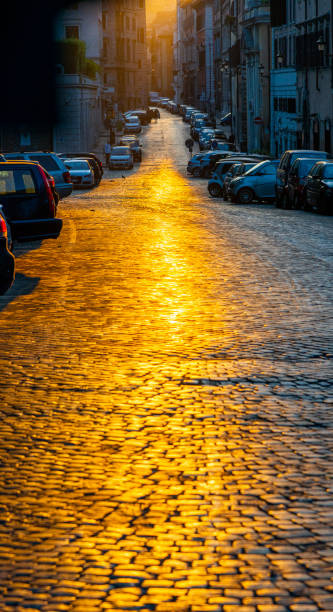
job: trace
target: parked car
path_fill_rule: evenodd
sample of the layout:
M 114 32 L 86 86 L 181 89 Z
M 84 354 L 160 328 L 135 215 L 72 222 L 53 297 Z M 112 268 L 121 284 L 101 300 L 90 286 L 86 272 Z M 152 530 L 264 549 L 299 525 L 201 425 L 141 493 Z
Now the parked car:
M 56 205 L 50 185 L 44 170 L 40 164 L 34 163 L 29 164 L 25 162 L 14 161 L 10 162 L 0 163 L 0 203 L 4 215 L 10 227 L 12 239 L 21 241 L 51 238 L 58 238 L 62 227 L 62 220 L 56 217 Z
M 34 151 L 29 152 L 13 152 L 3 153 L 7 161 L 22 160 L 33 161 L 37 162 L 54 178 L 56 189 L 60 199 L 62 199 L 70 195 L 73 189 L 73 183 L 72 185 L 70 174 L 63 161 L 58 155 L 52 152 Z
M 224 158 L 228 157 L 228 152 L 220 151 L 210 150 L 202 156 L 200 161 L 200 165 L 194 176 L 201 177 L 210 178 L 217 162 Z
M 249 169 L 241 176 L 237 177 L 233 177 L 229 185 L 231 201 L 241 203 L 251 203 L 254 199 L 259 201 L 266 200 L 274 200 L 275 196 L 275 190 L 276 176 L 279 160 L 266 160 L 256 164 Z
M 190 120 L 190 124 L 192 128 L 195 123 L 195 122 L 199 120 L 199 119 L 206 120 L 208 116 L 204 113 L 203 112 L 195 111 L 196 112 L 192 113 Z
M 15 258 L 10 249 L 8 237 L 9 230 L 9 226 L 2 212 L 2 208 L 0 204 L 0 295 L 3 295 L 12 285 L 15 279 Z M 0 186 L 1 184 L 1 170 L 0 172 Z
M 196 108 L 190 107 L 186 109 L 183 119 L 184 122 L 189 123 L 190 121 L 191 115 L 195 112 L 197 112 Z
M 142 149 L 141 145 L 139 141 L 136 137 L 135 135 L 129 135 L 127 136 L 122 136 L 119 141 L 119 145 L 129 146 L 132 152 L 134 162 L 136 161 L 141 162 L 142 160 Z
M 101 161 L 98 156 L 93 153 L 88 152 L 84 153 L 57 153 L 58 157 L 62 159 L 74 158 L 78 159 L 80 158 L 87 159 L 92 166 L 94 170 L 96 186 L 100 183 L 104 172 L 103 169 L 103 165 Z
M 205 150 L 209 149 L 211 139 L 213 138 L 214 134 L 214 130 L 206 126 L 200 130 L 199 137 L 199 141 L 198 139 L 200 151 L 201 150 Z
M 111 150 L 109 161 L 109 169 L 114 169 L 118 168 L 125 169 L 133 169 L 133 156 L 131 150 L 129 146 L 114 146 Z
M 68 158 L 70 159 L 64 159 L 65 166 L 69 169 L 73 186 L 78 188 L 83 187 L 91 187 L 95 185 L 95 178 L 93 169 L 88 160 L 84 159 L 78 159 Z
M 137 110 L 128 111 L 128 113 L 126 113 L 127 117 L 132 117 L 134 116 L 139 118 L 141 125 L 147 125 L 150 123 L 151 119 L 149 111 L 144 109 L 135 109 Z
M 307 178 L 307 176 L 317 160 L 316 158 L 310 157 L 308 158 L 296 158 L 292 164 L 287 179 L 287 201 L 284 197 L 282 201 L 282 206 L 287 204 L 287 208 L 299 209 L 304 207 L 305 202 L 304 197 L 304 188 Z
M 288 195 L 287 188 L 288 176 L 291 166 L 295 159 L 299 157 L 306 158 L 314 158 L 320 160 L 324 160 L 330 157 L 329 153 L 315 150 L 303 150 L 300 149 L 296 150 L 289 150 L 285 151 L 280 160 L 277 172 L 276 183 L 276 206 L 279 207 L 283 206 L 288 207 Z
M 227 200 L 232 199 L 231 186 L 236 179 L 236 178 L 240 177 L 245 174 L 245 173 L 256 165 L 256 162 L 253 161 L 249 162 L 242 162 L 235 164 L 231 168 L 227 174 L 225 178 L 223 189 L 224 198 Z
M 210 194 L 214 197 L 221 197 L 223 190 L 224 180 L 231 167 L 237 162 L 241 163 L 244 162 L 250 162 L 253 160 L 248 157 L 240 157 L 236 156 L 226 158 L 221 161 L 217 162 L 215 167 L 211 178 L 208 182 L 208 190 Z
M 137 134 L 141 133 L 142 130 L 141 123 L 140 119 L 136 116 L 134 115 L 130 115 L 132 116 L 127 116 L 126 119 L 124 127 L 124 133 L 127 134 Z
M 204 154 L 195 154 L 189 159 L 187 167 L 187 172 L 190 174 L 194 174 L 195 169 L 200 167 L 200 160 L 202 159 L 203 155 Z
M 224 130 L 220 128 L 216 128 L 214 131 L 215 138 L 217 139 L 221 139 L 226 141 L 226 136 Z
M 212 140 L 210 145 L 213 150 L 217 151 L 231 151 L 235 152 L 236 150 L 236 148 L 234 144 L 233 143 L 229 143 L 225 141 L 222 140 L 220 141 L 213 138 L 214 141 L 215 139 L 214 149 L 213 149 L 212 144 Z
M 203 119 L 197 119 L 192 126 L 191 131 L 192 138 L 196 141 L 198 141 L 199 137 L 199 132 L 202 128 L 206 126 L 205 120 Z
M 305 206 L 307 210 L 313 210 L 316 212 L 323 214 L 333 214 L 333 160 L 331 161 L 319 161 L 312 167 L 306 180 L 305 189 Z
M 159 102 L 159 106 L 162 108 L 166 108 L 169 101 L 170 101 L 169 98 L 163 97 L 161 97 Z

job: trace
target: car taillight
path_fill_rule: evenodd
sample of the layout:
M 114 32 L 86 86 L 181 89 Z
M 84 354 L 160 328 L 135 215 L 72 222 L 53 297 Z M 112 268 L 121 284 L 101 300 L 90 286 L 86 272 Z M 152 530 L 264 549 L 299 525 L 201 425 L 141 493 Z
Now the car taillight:
M 56 211 L 55 206 L 55 202 L 53 196 L 53 195 L 49 181 L 44 171 L 40 166 L 39 168 L 45 188 L 46 193 L 48 201 L 49 208 L 49 212 L 51 217 L 55 217 Z
M 65 171 L 63 174 L 63 178 L 65 182 L 70 183 L 71 183 L 71 176 L 69 171 Z
M 7 226 L 3 218 L 1 216 L 0 218 L 0 237 L 2 238 L 6 238 L 7 236 Z
M 49 180 L 50 186 L 53 188 L 55 188 L 55 181 L 53 177 L 51 175 L 48 180 Z

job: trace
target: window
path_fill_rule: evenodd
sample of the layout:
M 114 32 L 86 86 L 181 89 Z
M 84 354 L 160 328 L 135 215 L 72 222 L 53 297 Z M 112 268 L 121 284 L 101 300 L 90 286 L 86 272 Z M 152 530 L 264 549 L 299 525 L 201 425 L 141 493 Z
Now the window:
M 261 168 L 258 168 L 259 171 L 264 175 L 274 175 L 276 174 L 277 166 L 273 164 L 267 164 L 267 165 Z
M 79 26 L 73 25 L 71 26 L 65 26 L 65 36 L 66 38 L 75 39 L 79 39 Z
M 55 160 L 53 159 L 51 155 L 29 155 L 29 159 L 32 161 L 36 161 L 36 162 L 40 163 L 40 165 L 48 171 L 59 171 L 60 169 Z
M 0 194 L 5 194 L 7 195 L 24 193 L 27 194 L 32 194 L 36 193 L 36 189 L 35 184 L 31 170 L 25 169 L 16 169 L 14 170 L 5 170 L 7 171 L 0 170 Z
M 333 179 L 333 164 L 327 164 L 324 168 L 323 177 L 326 178 Z

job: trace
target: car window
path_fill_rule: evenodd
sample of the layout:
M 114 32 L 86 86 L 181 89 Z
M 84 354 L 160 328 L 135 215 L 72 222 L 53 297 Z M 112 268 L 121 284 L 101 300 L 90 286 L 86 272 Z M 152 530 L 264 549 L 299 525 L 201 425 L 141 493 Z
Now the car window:
M 112 154 L 119 155 L 124 155 L 129 154 L 129 152 L 128 147 L 116 147 L 112 149 Z
M 21 194 L 32 194 L 36 193 L 36 188 L 34 180 L 32 171 L 28 169 L 18 168 L 17 169 L 5 170 L 0 170 L 0 194 L 4 195 Z
M 267 164 L 259 169 L 263 175 L 275 175 L 277 170 L 277 167 L 273 164 Z
M 311 159 L 307 160 L 302 160 L 299 164 L 299 170 L 298 172 L 299 176 L 303 178 L 308 175 L 315 162 L 315 160 Z
M 72 169 L 82 169 L 86 170 L 88 166 L 89 166 L 88 161 L 76 161 L 66 160 L 66 165 L 70 167 Z
M 48 171 L 55 171 L 53 170 L 59 171 L 59 167 L 55 160 L 54 160 L 52 156 L 46 155 L 29 155 L 29 159 L 37 162 Z
M 324 178 L 333 179 L 333 164 L 328 164 L 324 167 L 323 176 Z

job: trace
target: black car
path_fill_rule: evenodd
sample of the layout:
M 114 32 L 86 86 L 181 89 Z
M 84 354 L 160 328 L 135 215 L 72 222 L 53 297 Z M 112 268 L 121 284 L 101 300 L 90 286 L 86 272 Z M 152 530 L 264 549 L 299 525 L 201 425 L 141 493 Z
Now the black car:
M 3 215 L 10 227 L 12 240 L 25 241 L 59 237 L 62 226 L 62 220 L 56 217 L 56 204 L 49 181 L 42 167 L 38 163 L 16 162 L 0 163 L 0 203 Z
M 305 208 L 308 210 L 313 210 L 322 214 L 333 214 L 333 160 L 331 161 L 320 161 L 315 163 L 307 177 L 305 185 Z
M 15 259 L 12 253 L 10 252 L 8 239 L 9 227 L 4 216 L 0 213 L 0 295 L 2 295 L 10 288 L 14 281 L 15 277 Z
M 316 163 L 317 159 L 311 157 L 309 158 L 296 158 L 290 169 L 287 180 L 287 198 L 283 198 L 282 202 L 282 206 L 289 208 L 299 209 L 304 207 L 305 202 L 304 198 L 305 192 L 304 187 L 309 173 L 314 164 Z
M 279 209 L 281 207 L 288 208 L 288 193 L 287 186 L 288 176 L 291 166 L 295 159 L 299 157 L 306 158 L 311 157 L 320 160 L 324 160 L 329 158 L 330 154 L 326 152 L 314 150 L 297 150 L 289 150 L 285 151 L 281 158 L 277 171 L 276 186 L 276 205 Z

